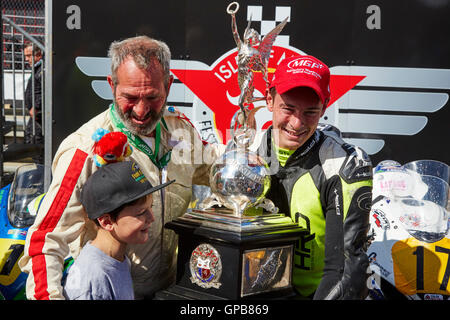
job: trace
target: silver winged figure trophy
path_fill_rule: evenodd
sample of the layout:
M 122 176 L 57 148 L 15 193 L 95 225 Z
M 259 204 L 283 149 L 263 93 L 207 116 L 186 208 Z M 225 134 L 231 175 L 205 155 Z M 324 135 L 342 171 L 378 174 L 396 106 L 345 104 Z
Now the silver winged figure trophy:
M 227 13 L 231 15 L 233 36 L 238 48 L 238 83 L 241 91 L 239 99 L 239 108 L 231 122 L 231 134 L 232 138 L 228 144 L 226 152 L 212 165 L 210 175 L 210 183 L 212 194 L 200 203 L 200 208 L 207 210 L 215 206 L 230 208 L 236 216 L 248 215 L 252 208 L 261 208 L 266 212 L 277 213 L 278 209 L 265 195 L 270 187 L 270 173 L 268 165 L 264 159 L 249 149 L 255 137 L 256 129 L 255 115 L 257 108 L 249 109 L 249 104 L 265 98 L 255 98 L 253 94 L 254 88 L 253 81 L 255 72 L 261 72 L 267 88 L 269 86 L 267 70 L 271 49 L 276 37 L 287 23 L 288 17 L 271 31 L 260 42 L 260 36 L 255 30 L 250 28 L 251 18 L 245 30 L 243 40 L 240 39 L 236 23 L 235 15 L 239 8 L 238 2 L 234 2 L 227 6 Z
M 266 99 L 263 97 L 254 97 L 254 72 L 261 72 L 267 88 L 269 86 L 268 75 L 268 65 L 272 47 L 278 34 L 282 31 L 288 20 L 288 16 L 279 24 L 261 39 L 259 33 L 251 27 L 251 15 L 243 35 L 243 41 L 239 35 L 235 15 L 239 8 L 238 2 L 231 2 L 227 8 L 227 13 L 231 15 L 231 25 L 233 37 L 237 46 L 238 52 L 237 56 L 238 72 L 238 83 L 241 91 L 238 104 L 240 108 L 233 118 L 231 126 L 232 136 L 235 141 L 238 145 L 251 144 L 256 126 L 254 115 L 259 108 L 248 109 L 248 106 L 254 102 Z

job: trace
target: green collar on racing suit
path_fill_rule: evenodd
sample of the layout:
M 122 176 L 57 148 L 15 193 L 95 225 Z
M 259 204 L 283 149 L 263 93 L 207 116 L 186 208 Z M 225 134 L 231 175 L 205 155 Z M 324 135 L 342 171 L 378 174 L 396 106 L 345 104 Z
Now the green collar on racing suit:
M 273 136 L 272 139 L 272 143 L 278 160 L 280 164 L 280 165 L 284 167 L 288 158 L 297 150 L 291 150 L 279 147 L 278 147 L 274 141 Z
M 145 153 L 156 166 L 160 169 L 164 168 L 170 160 L 171 156 L 171 150 L 165 154 L 160 158 L 158 158 L 158 153 L 160 144 L 161 134 L 161 122 L 167 130 L 167 126 L 163 118 L 157 124 L 155 130 L 155 151 L 151 150 L 150 146 L 146 143 L 137 135 L 135 135 L 129 131 L 120 119 L 118 115 L 113 102 L 110 108 L 110 113 L 112 122 L 119 130 L 127 136 L 130 143 L 135 147 Z

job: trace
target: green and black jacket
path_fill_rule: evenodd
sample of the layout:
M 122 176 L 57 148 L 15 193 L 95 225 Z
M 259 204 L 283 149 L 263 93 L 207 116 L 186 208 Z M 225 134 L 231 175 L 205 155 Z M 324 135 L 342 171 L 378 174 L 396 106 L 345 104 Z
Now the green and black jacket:
M 293 278 L 293 284 L 298 294 L 319 299 L 356 299 L 365 298 L 367 291 L 367 274 L 368 260 L 365 250 L 369 220 L 372 185 L 372 166 L 369 157 L 359 148 L 346 143 L 334 132 L 317 130 L 313 136 L 290 156 L 283 168 L 279 163 L 271 139 L 272 128 L 268 128 L 257 151 L 268 162 L 272 175 L 271 186 L 266 196 L 284 213 L 288 215 L 301 226 L 308 230 L 309 234 L 302 237 L 295 248 Z

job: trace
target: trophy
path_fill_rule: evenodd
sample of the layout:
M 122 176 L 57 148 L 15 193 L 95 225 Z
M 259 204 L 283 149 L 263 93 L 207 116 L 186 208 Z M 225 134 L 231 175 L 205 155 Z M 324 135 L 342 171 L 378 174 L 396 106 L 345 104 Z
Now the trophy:
M 288 16 L 284 20 L 261 39 L 257 31 L 250 27 L 251 23 L 251 15 L 243 35 L 243 40 L 240 39 L 237 27 L 235 15 L 239 9 L 239 3 L 233 2 L 227 6 L 227 13 L 231 15 L 231 25 L 233 37 L 237 46 L 238 52 L 237 56 L 238 72 L 238 84 L 241 91 L 238 104 L 240 109 L 233 118 L 231 126 L 232 132 L 232 137 L 237 146 L 249 146 L 253 140 L 256 127 L 256 123 L 254 119 L 254 115 L 258 109 L 256 108 L 249 110 L 248 105 L 257 101 L 264 100 L 264 97 L 253 97 L 254 89 L 253 81 L 254 79 L 254 72 L 261 72 L 267 88 L 269 86 L 268 75 L 268 65 L 272 46 L 277 36 L 282 30 L 288 21 Z
M 231 26 L 233 37 L 237 46 L 238 82 L 241 92 L 239 98 L 239 110 L 235 113 L 230 126 L 232 138 L 229 142 L 226 153 L 213 164 L 210 175 L 210 184 L 213 194 L 201 204 L 201 208 L 205 210 L 215 205 L 223 206 L 233 210 L 234 215 L 239 216 L 245 214 L 246 209 L 253 207 L 260 207 L 269 212 L 276 213 L 278 210 L 270 200 L 263 197 L 270 187 L 270 178 L 267 164 L 262 157 L 249 150 L 249 146 L 253 143 L 256 131 L 256 122 L 254 116 L 258 108 L 249 109 L 249 105 L 257 101 L 266 99 L 262 97 L 257 98 L 253 96 L 254 90 L 254 72 L 261 72 L 267 89 L 269 85 L 267 72 L 271 49 L 276 37 L 286 25 L 288 17 L 261 39 L 258 32 L 250 27 L 251 23 L 251 16 L 241 41 L 238 31 L 235 16 L 239 8 L 238 2 L 231 2 L 227 8 L 227 13 L 231 15 Z
M 177 280 L 175 285 L 156 294 L 158 299 L 230 299 L 277 298 L 292 295 L 293 291 L 291 283 L 294 246 L 305 231 L 283 213 L 278 213 L 278 209 L 265 195 L 270 187 L 270 178 L 268 166 L 264 159 L 248 149 L 254 140 L 256 129 L 254 114 L 256 108 L 250 109 L 251 103 L 263 99 L 253 97 L 253 72 L 261 72 L 268 88 L 267 69 L 271 49 L 276 37 L 286 24 L 288 17 L 261 40 L 257 32 L 250 28 L 251 17 L 241 41 L 238 33 L 235 15 L 239 8 L 239 4 L 233 1 L 227 8 L 227 13 L 231 15 L 233 36 L 238 48 L 238 81 L 241 92 L 239 99 L 239 108 L 231 122 L 232 136 L 224 154 L 211 166 L 210 177 L 211 195 L 205 197 L 197 208 L 190 209 L 182 216 L 166 224 L 166 228 L 174 230 L 179 236 L 178 246 Z

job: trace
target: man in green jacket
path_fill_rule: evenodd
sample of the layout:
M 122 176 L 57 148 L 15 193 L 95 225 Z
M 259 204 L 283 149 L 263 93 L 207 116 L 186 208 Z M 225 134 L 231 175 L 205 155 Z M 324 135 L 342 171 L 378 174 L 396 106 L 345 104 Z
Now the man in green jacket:
M 372 184 L 372 167 L 370 159 L 364 151 L 343 141 L 338 130 L 318 130 L 318 122 L 324 113 L 330 98 L 329 82 L 331 73 L 324 63 L 312 56 L 295 56 L 283 60 L 278 67 L 272 80 L 267 97 L 268 108 L 273 114 L 272 125 L 264 134 L 257 150 L 258 154 L 263 156 L 271 168 L 272 180 L 271 188 L 266 196 L 273 201 L 279 209 L 308 230 L 309 234 L 300 239 L 295 249 L 293 277 L 293 284 L 299 296 L 317 299 L 364 299 L 367 294 L 367 268 L 369 263 L 365 250 L 369 220 Z

